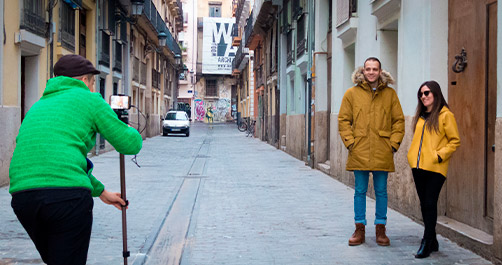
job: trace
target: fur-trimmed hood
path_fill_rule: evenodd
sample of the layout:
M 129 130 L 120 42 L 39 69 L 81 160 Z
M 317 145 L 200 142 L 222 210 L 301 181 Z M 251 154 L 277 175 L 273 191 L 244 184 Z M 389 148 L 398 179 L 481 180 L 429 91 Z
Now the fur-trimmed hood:
M 352 80 L 354 84 L 358 85 L 362 84 L 365 80 L 365 78 L 363 72 L 363 67 L 359 67 L 353 72 L 352 76 Z M 379 80 L 385 85 L 394 84 L 394 80 L 390 73 L 382 69 Z

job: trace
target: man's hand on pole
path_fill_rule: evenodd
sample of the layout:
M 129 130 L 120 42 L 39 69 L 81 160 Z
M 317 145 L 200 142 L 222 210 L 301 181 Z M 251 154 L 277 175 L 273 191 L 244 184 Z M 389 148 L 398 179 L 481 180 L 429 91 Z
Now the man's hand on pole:
M 102 194 L 99 197 L 104 203 L 112 205 L 116 207 L 116 208 L 120 210 L 123 208 L 121 207 L 126 205 L 125 201 L 121 198 L 121 194 L 120 193 L 110 192 L 106 190 L 103 190 Z

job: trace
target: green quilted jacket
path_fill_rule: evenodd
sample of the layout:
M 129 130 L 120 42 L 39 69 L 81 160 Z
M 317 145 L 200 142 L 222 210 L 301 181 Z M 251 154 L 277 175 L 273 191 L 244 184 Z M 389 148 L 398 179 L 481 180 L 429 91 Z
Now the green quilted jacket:
M 41 99 L 32 106 L 22 123 L 16 141 L 16 147 L 9 167 L 10 186 L 9 193 L 13 193 L 26 190 L 45 188 L 67 188 L 80 187 L 89 189 L 94 197 L 100 196 L 105 186 L 92 175 L 92 168 L 88 168 L 87 154 L 95 145 L 96 133 L 103 135 L 118 152 L 129 155 L 138 153 L 142 146 L 142 138 L 138 131 L 120 121 L 115 113 L 99 93 L 92 93 L 82 81 L 72 78 L 61 76 L 48 80 L 46 88 Z

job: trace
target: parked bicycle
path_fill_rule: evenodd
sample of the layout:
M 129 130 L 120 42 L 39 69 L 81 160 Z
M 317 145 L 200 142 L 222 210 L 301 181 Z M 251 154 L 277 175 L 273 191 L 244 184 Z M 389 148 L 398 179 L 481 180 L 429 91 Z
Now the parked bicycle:
M 257 122 L 253 120 L 249 125 L 248 123 L 247 133 L 246 137 L 250 136 L 253 137 L 254 137 L 255 127 L 255 123 Z
M 240 120 L 240 121 L 238 120 L 237 122 L 238 130 L 242 132 L 243 132 L 247 131 L 248 125 L 248 120 L 249 118 L 247 117 Z
M 255 129 L 255 125 L 256 121 L 250 121 L 249 117 L 247 117 L 238 122 L 238 130 L 242 132 L 247 132 L 247 135 L 245 136 L 254 136 Z

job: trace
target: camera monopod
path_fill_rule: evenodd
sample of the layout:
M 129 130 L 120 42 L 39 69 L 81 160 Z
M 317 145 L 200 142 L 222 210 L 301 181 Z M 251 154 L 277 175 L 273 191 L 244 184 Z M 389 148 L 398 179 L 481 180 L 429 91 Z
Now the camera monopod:
M 124 154 L 119 153 L 120 165 L 120 179 L 121 193 L 121 197 L 127 204 L 122 206 L 122 224 L 123 246 L 123 251 L 124 265 L 127 265 L 127 259 L 130 255 L 127 245 L 127 225 L 126 210 L 129 203 L 126 196 L 125 171 L 125 158 Z M 116 112 L 119 119 L 126 124 L 128 124 L 128 109 L 130 109 L 130 103 L 131 101 L 130 96 L 124 95 L 112 95 L 110 98 L 110 105 L 112 109 Z

